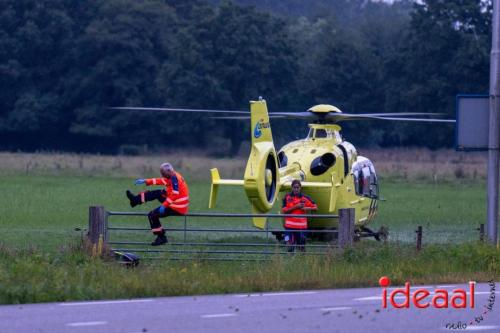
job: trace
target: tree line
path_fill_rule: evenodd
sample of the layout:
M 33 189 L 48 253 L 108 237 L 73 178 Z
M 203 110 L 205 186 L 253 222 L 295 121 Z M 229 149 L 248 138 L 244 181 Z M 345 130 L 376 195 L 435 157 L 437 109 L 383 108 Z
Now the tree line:
M 248 122 L 218 119 L 199 114 L 170 114 L 150 112 L 128 112 L 109 110 L 109 106 L 167 106 L 171 107 L 248 110 L 248 101 L 262 96 L 267 100 L 270 111 L 302 111 L 318 103 L 334 104 L 346 112 L 437 112 L 455 118 L 455 95 L 459 93 L 484 93 L 488 91 L 492 1 L 472 0 L 447 1 L 443 0 L 376 2 L 361 0 L 311 0 L 306 2 L 297 0 L 270 1 L 266 0 L 91 0 L 84 2 L 65 0 L 2 0 L 0 6 L 0 150 L 55 150 L 112 153 L 132 153 L 173 149 L 203 149 L 214 155 L 235 155 L 250 138 Z M 404 146 L 451 147 L 454 141 L 454 127 L 450 125 L 428 125 L 374 121 L 342 123 L 346 139 L 358 145 L 377 147 Z M 271 124 L 278 144 L 305 136 L 306 124 L 295 121 L 277 120 Z

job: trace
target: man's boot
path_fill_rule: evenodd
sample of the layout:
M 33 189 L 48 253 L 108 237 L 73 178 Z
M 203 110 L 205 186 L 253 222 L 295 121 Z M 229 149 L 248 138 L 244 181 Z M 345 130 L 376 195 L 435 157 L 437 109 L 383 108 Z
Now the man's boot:
M 158 234 L 156 239 L 150 244 L 153 246 L 157 246 L 162 245 L 168 243 L 168 240 L 165 234 L 165 232 L 161 233 L 163 234 Z
M 141 204 L 141 199 L 139 195 L 135 195 L 129 190 L 127 190 L 126 193 L 128 199 L 129 199 L 131 208 L 132 207 L 134 207 L 137 205 Z

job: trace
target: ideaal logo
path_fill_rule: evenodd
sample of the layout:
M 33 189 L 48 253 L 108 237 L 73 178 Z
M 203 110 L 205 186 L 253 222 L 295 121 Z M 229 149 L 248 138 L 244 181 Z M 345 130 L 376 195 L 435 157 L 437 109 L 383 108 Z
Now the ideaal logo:
M 270 123 L 268 122 L 264 122 L 264 120 L 262 119 L 260 119 L 255 126 L 254 131 L 254 137 L 257 138 L 261 137 L 263 128 L 268 128 L 270 127 Z
M 422 309 L 430 307 L 431 306 L 435 308 L 448 308 L 450 305 L 454 308 L 465 308 L 468 306 L 473 309 L 475 305 L 474 295 L 475 297 L 475 282 L 469 282 L 469 299 L 467 296 L 467 292 L 463 289 L 455 289 L 450 293 L 444 289 L 435 289 L 434 294 L 431 299 L 427 298 L 432 294 L 428 290 L 421 288 L 410 292 L 410 283 L 406 282 L 404 288 L 397 288 L 392 291 L 389 296 L 390 305 L 395 308 L 410 308 L 410 299 L 415 307 Z M 386 288 L 390 285 L 390 279 L 385 276 L 379 279 L 379 285 L 383 288 L 382 293 L 382 308 L 388 308 L 388 292 Z M 401 303 L 396 302 L 396 297 L 401 296 L 403 296 L 404 301 Z
M 444 289 L 435 289 L 431 298 L 431 292 L 423 288 L 416 289 L 412 293 L 410 290 L 410 283 L 406 282 L 404 288 L 395 288 L 389 295 L 386 288 L 390 285 L 390 279 L 384 276 L 379 279 L 379 284 L 382 288 L 382 307 L 387 309 L 389 302 L 392 307 L 399 309 L 410 307 L 410 300 L 416 308 L 422 309 L 433 307 L 438 309 L 451 307 L 457 309 L 463 309 L 468 307 L 471 309 L 475 309 L 475 282 L 470 281 L 468 293 L 463 289 L 458 288 L 451 291 L 451 293 Z M 489 281 L 490 291 L 490 296 L 487 303 L 484 307 L 483 312 L 472 320 L 468 322 L 447 323 L 445 328 L 452 330 L 465 330 L 469 326 L 480 323 L 485 319 L 485 315 L 493 310 L 495 299 L 495 282 L 492 280 Z M 403 303 L 396 302 L 396 297 L 400 299 L 402 295 Z

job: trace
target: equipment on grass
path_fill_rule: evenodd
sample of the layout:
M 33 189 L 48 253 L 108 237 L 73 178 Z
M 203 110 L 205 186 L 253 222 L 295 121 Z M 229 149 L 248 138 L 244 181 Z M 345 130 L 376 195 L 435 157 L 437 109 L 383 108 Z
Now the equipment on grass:
M 134 267 L 139 265 L 140 259 L 138 256 L 132 253 L 124 252 L 114 251 L 115 257 L 118 261 L 119 263 L 124 265 L 128 267 Z

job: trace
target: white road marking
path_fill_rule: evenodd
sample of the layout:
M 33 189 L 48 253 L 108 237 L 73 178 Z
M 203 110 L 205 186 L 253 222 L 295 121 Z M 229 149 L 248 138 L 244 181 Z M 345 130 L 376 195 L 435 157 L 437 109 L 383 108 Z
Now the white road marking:
M 469 288 L 469 287 L 468 283 L 467 285 L 441 285 L 433 286 L 429 285 L 419 286 L 412 286 L 411 285 L 410 290 L 417 289 L 425 289 L 444 288 L 449 288 L 458 287 L 465 288 L 465 289 Z M 392 286 L 387 288 L 388 291 L 396 289 L 400 289 L 405 288 L 404 284 L 403 286 Z
M 284 296 L 303 295 L 315 294 L 318 292 L 313 291 L 310 291 L 306 292 L 291 292 L 273 293 L 253 294 L 248 294 L 234 295 L 234 297 L 238 297 L 242 298 L 247 297 L 269 296 Z
M 332 311 L 349 310 L 353 308 L 349 307 L 329 307 L 327 308 L 322 308 L 321 311 Z
M 287 296 L 300 295 L 304 295 L 315 294 L 318 292 L 311 291 L 309 292 L 300 292 L 276 293 L 271 293 L 263 294 L 263 296 Z
M 108 323 L 105 321 L 94 321 L 90 322 L 79 322 L 69 323 L 65 325 L 67 326 L 73 327 L 90 326 L 105 325 Z
M 381 300 L 382 298 L 381 294 L 380 296 L 373 296 L 357 298 L 353 299 L 356 301 L 364 301 Z M 475 294 L 476 295 L 488 295 L 492 293 L 488 291 L 486 291 L 480 292 L 476 291 Z M 394 299 L 404 299 L 407 297 L 403 296 L 395 296 Z M 433 291 L 428 294 L 431 296 L 435 294 Z M 500 294 L 500 292 L 495 292 L 496 294 Z M 466 294 L 471 294 L 468 292 L 466 292 Z M 410 297 L 411 299 L 411 294 Z
M 108 301 L 104 301 L 84 302 L 62 303 L 59 303 L 60 306 L 74 306 L 93 305 L 99 305 L 114 304 L 135 303 L 147 302 L 151 302 L 154 300 L 150 299 L 142 299 L 140 300 L 126 300 Z
M 476 295 L 486 295 L 484 294 L 488 295 L 492 293 L 489 291 L 484 291 L 482 292 L 475 292 Z M 496 291 L 498 292 L 495 292 L 495 294 L 500 294 L 500 291 Z
M 418 289 L 421 288 L 426 289 L 435 288 L 435 286 L 432 286 L 426 285 L 424 286 L 412 286 L 411 285 L 410 290 L 414 289 Z M 387 290 L 401 289 L 406 287 L 404 285 L 402 286 L 392 286 L 387 288 Z
M 475 331 L 480 330 L 495 330 L 499 328 L 500 328 L 500 326 L 496 326 L 490 325 L 492 326 L 466 326 L 468 327 L 464 330 L 471 330 Z
M 220 314 L 216 314 L 206 315 L 201 315 L 201 318 L 213 318 L 230 317 L 237 316 L 237 314 L 233 313 L 224 313 Z
M 354 301 L 364 301 L 381 300 L 382 298 L 382 296 L 371 296 L 369 297 L 355 298 Z

